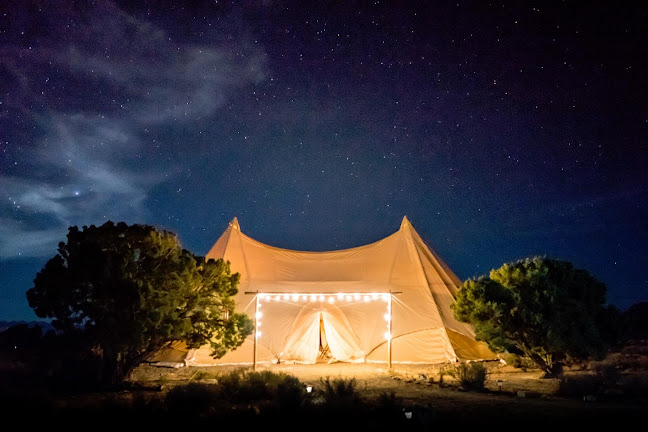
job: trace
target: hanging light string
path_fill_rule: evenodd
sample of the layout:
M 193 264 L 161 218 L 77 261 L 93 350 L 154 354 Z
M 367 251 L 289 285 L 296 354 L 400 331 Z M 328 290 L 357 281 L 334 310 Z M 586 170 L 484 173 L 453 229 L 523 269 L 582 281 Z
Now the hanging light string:
M 385 340 L 392 340 L 392 335 L 390 331 L 391 325 L 392 309 L 392 303 L 389 298 L 393 299 L 392 294 L 400 294 L 397 293 L 325 293 L 246 293 L 247 294 L 258 294 L 259 300 L 255 318 L 256 324 L 256 336 L 258 340 L 262 336 L 261 328 L 263 313 L 260 309 L 264 303 L 279 302 L 308 307 L 307 303 L 334 304 L 338 304 L 342 307 L 360 303 L 368 303 L 376 301 L 383 301 L 387 303 L 387 309 L 384 318 L 386 322 L 386 331 L 384 335 Z

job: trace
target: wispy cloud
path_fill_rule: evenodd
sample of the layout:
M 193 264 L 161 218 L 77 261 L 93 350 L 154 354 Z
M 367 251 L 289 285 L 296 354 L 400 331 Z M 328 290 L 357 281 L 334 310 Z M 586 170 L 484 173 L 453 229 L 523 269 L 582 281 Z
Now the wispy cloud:
M 0 66 L 16 86 L 4 102 L 11 107 L 5 117 L 9 124 L 15 119 L 29 117 L 34 132 L 18 143 L 1 139 L 3 168 L 0 174 L 0 258 L 50 255 L 55 251 L 56 243 L 63 240 L 67 226 L 99 223 L 107 219 L 134 221 L 146 217 L 146 200 L 152 188 L 166 178 L 158 173 L 160 165 L 143 139 L 143 131 L 172 123 L 186 124 L 214 115 L 237 89 L 264 79 L 264 54 L 243 37 L 222 43 L 200 45 L 174 42 L 160 27 L 127 14 L 110 1 L 100 1 L 94 7 L 68 18 L 75 26 L 66 28 L 60 41 L 27 46 L 14 44 L 0 48 Z M 163 159 L 164 143 L 156 150 Z

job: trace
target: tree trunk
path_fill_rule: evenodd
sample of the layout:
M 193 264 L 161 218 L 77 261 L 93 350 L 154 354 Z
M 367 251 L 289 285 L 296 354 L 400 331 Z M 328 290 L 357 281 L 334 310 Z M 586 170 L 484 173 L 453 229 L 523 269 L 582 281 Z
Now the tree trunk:
M 543 378 L 559 378 L 562 374 L 563 369 L 563 365 L 561 361 L 556 361 L 549 363 L 539 355 L 530 351 L 530 350 L 523 349 L 523 351 L 532 361 L 538 365 L 540 369 L 544 372 Z

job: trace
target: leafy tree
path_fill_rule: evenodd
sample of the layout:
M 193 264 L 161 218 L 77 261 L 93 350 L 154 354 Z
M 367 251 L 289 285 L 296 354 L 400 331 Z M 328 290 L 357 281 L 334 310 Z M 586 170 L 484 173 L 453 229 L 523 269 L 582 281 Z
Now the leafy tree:
M 99 227 L 68 228 L 67 243 L 60 242 L 58 252 L 36 276 L 33 287 L 26 293 L 29 303 L 39 317 L 53 318 L 52 323 L 59 331 L 73 333 L 82 332 L 86 348 L 100 353 L 103 359 L 102 380 L 107 383 L 119 383 L 141 362 L 171 341 L 183 340 L 191 349 L 209 343 L 214 357 L 220 357 L 230 350 L 240 346 L 253 329 L 252 321 L 244 314 L 233 313 L 235 305 L 233 297 L 237 292 L 239 273 L 231 274 L 229 262 L 198 257 L 183 249 L 174 233 L 159 230 L 151 226 L 107 222 Z
M 507 264 L 490 272 L 490 276 L 466 280 L 458 292 L 453 307 L 456 318 L 473 325 L 478 339 L 487 342 L 494 351 L 507 351 L 528 356 L 549 376 L 559 375 L 565 362 L 604 354 L 616 334 L 618 326 L 618 311 L 605 303 L 606 286 L 584 270 L 574 268 L 571 263 L 543 257 L 534 257 Z
M 639 302 L 629 307 L 623 314 L 623 327 L 624 339 L 644 339 L 648 338 L 648 302 Z

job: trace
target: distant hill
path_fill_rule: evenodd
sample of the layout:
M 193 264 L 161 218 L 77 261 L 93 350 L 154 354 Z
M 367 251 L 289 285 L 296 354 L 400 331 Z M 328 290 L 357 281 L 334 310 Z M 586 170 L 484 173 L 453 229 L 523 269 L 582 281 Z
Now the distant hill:
M 29 327 L 40 326 L 44 334 L 45 333 L 54 329 L 52 325 L 48 322 L 44 321 L 1 321 L 0 319 L 0 333 L 11 327 L 15 325 L 22 324 L 29 326 Z

